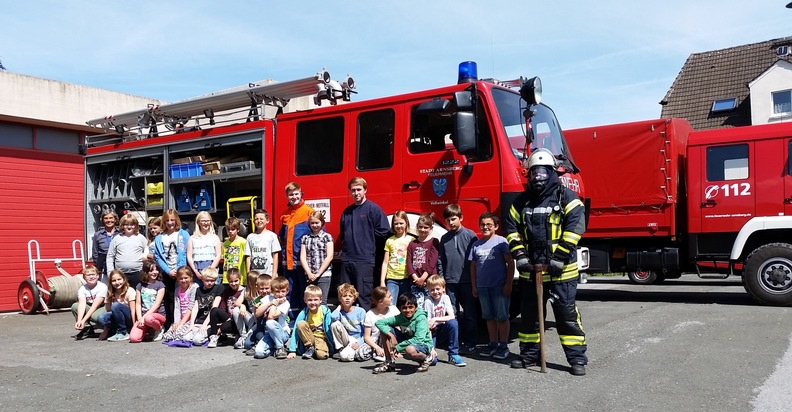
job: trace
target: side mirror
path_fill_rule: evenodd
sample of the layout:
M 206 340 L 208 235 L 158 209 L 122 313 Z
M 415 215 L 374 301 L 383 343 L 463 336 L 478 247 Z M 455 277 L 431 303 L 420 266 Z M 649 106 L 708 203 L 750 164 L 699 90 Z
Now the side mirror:
M 473 95 L 471 91 L 460 91 L 454 93 L 454 102 L 459 111 L 472 111 L 474 108 Z
M 471 112 L 458 112 L 454 114 L 455 132 L 455 137 L 454 141 L 458 153 L 465 156 L 474 156 L 478 153 L 476 133 L 476 125 L 475 114 Z

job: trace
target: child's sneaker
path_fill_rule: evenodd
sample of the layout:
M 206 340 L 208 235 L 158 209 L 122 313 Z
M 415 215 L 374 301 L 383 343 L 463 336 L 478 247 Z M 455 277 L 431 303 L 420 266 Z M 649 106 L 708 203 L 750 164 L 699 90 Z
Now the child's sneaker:
M 488 346 L 483 349 L 482 350 L 479 354 L 480 356 L 485 357 L 491 357 L 496 353 L 497 349 L 498 349 L 496 344 L 492 343 L 491 342 Z
M 233 349 L 241 349 L 244 347 L 245 337 L 241 336 L 236 340 L 236 341 L 233 347 L 235 348 Z
M 506 359 L 510 354 L 508 347 L 499 347 L 492 356 L 493 359 L 502 360 Z
M 288 356 L 288 354 L 284 346 L 279 348 L 277 348 L 274 355 L 276 359 L 286 359 Z
M 208 348 L 216 348 L 218 343 L 219 336 L 215 334 L 216 335 L 212 335 L 209 337 L 209 341 L 207 347 Z
M 458 355 L 454 354 L 455 355 L 449 355 L 449 363 L 455 366 L 462 367 L 466 366 L 466 364 L 464 360 Z
M 124 341 L 128 341 L 129 339 L 129 335 L 127 334 L 116 333 L 116 334 L 108 338 L 107 341 L 112 342 Z
M 315 354 L 315 348 L 312 346 L 308 346 L 302 356 L 303 359 L 311 359 Z
M 254 356 L 255 354 L 255 348 L 251 348 L 244 351 L 244 355 L 249 356 Z
M 88 335 L 88 330 L 87 328 L 83 328 L 83 329 L 79 331 L 74 335 L 72 336 L 75 340 L 76 341 L 85 339 L 86 335 Z
M 153 339 L 154 342 L 162 341 L 164 337 L 164 330 L 161 329 L 155 336 Z

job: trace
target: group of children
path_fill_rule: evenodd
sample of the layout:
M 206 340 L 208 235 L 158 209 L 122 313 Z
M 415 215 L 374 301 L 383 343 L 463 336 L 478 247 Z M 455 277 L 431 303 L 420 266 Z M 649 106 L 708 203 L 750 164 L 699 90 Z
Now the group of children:
M 73 309 L 78 339 L 83 338 L 91 321 L 105 328 L 101 337 L 111 341 L 162 340 L 170 346 L 199 346 L 216 347 L 223 337 L 235 335 L 233 346 L 256 358 L 290 359 L 296 357 L 323 359 L 334 357 L 342 361 L 363 361 L 373 359 L 379 363 L 373 373 L 393 371 L 396 357 L 418 361 L 418 371 L 425 371 L 437 361 L 437 341 L 447 343 L 449 364 L 466 366 L 459 352 L 474 353 L 476 340 L 476 311 L 473 297 L 480 300 L 490 343 L 478 354 L 504 360 L 508 356 L 509 310 L 513 265 L 505 239 L 495 234 L 499 224 L 497 216 L 487 212 L 479 218 L 482 240 L 462 225 L 462 212 L 458 205 L 449 205 L 442 214 L 450 230 L 439 241 L 431 236 L 434 220 L 432 213 L 418 217 L 415 237 L 409 234 L 410 223 L 404 210 L 394 213 L 391 226 L 393 236 L 387 240 L 379 285 L 373 289 L 369 312 L 354 304 L 359 298 L 356 288 L 347 282 L 338 287 L 338 305 L 332 312 L 326 305 L 330 278 L 325 282 L 310 284 L 302 291 L 304 308 L 293 314 L 288 296 L 291 291 L 288 279 L 276 274 L 279 246 L 277 236 L 266 229 L 269 219 L 265 211 L 257 210 L 254 216 L 255 232 L 244 239 L 238 236 L 239 221 L 231 217 L 226 223 L 228 237 L 219 247 L 225 262 L 224 276 L 219 280 L 218 263 L 210 255 L 219 240 L 201 216 L 196 219 L 198 230 L 208 241 L 189 239 L 187 248 L 192 251 L 201 250 L 207 255 L 197 259 L 188 257 L 175 271 L 176 286 L 173 295 L 173 321 L 169 325 L 165 319 L 165 288 L 156 262 L 146 259 L 143 263 L 139 285 L 132 289 L 122 271 L 111 270 L 107 285 L 100 283 L 97 269 L 89 265 L 83 270 L 85 284 L 78 293 L 78 301 Z M 315 211 L 307 218 L 311 233 L 303 236 L 300 260 L 310 281 L 320 279 L 329 269 L 333 254 L 331 236 L 324 231 L 324 215 Z

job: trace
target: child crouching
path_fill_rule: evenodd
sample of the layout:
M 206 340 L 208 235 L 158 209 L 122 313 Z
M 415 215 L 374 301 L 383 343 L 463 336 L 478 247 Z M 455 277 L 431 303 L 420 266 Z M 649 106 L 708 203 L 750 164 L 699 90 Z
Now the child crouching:
M 417 298 L 411 293 L 406 293 L 398 297 L 397 304 L 401 314 L 379 320 L 374 325 L 379 329 L 381 343 L 385 353 L 385 362 L 377 366 L 372 372 L 376 374 L 395 371 L 395 359 L 401 353 L 405 358 L 419 362 L 418 372 L 427 372 L 435 358 L 431 355 L 433 347 L 432 338 L 427 318 L 425 311 L 417 306 Z M 394 328 L 398 327 L 399 331 L 394 334 Z M 396 334 L 400 335 L 398 339 Z
M 334 348 L 334 343 L 330 327 L 331 321 L 331 314 L 327 306 L 321 304 L 322 292 L 317 285 L 308 285 L 304 293 L 304 301 L 307 307 L 298 313 L 295 323 L 295 327 L 292 332 L 289 347 L 288 359 L 292 359 L 299 355 L 306 359 L 314 358 L 322 360 L 327 359 Z

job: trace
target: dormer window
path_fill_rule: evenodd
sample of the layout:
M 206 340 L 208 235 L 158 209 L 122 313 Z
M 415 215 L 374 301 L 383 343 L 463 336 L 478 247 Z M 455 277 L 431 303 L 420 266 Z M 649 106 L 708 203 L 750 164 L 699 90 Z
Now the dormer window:
M 792 114 L 792 90 L 786 90 L 784 91 L 778 91 L 772 93 L 773 108 L 772 115 L 788 115 Z
M 733 110 L 737 107 L 737 98 L 728 98 L 724 99 L 720 99 L 714 101 L 711 108 L 711 112 L 715 113 L 728 111 Z

